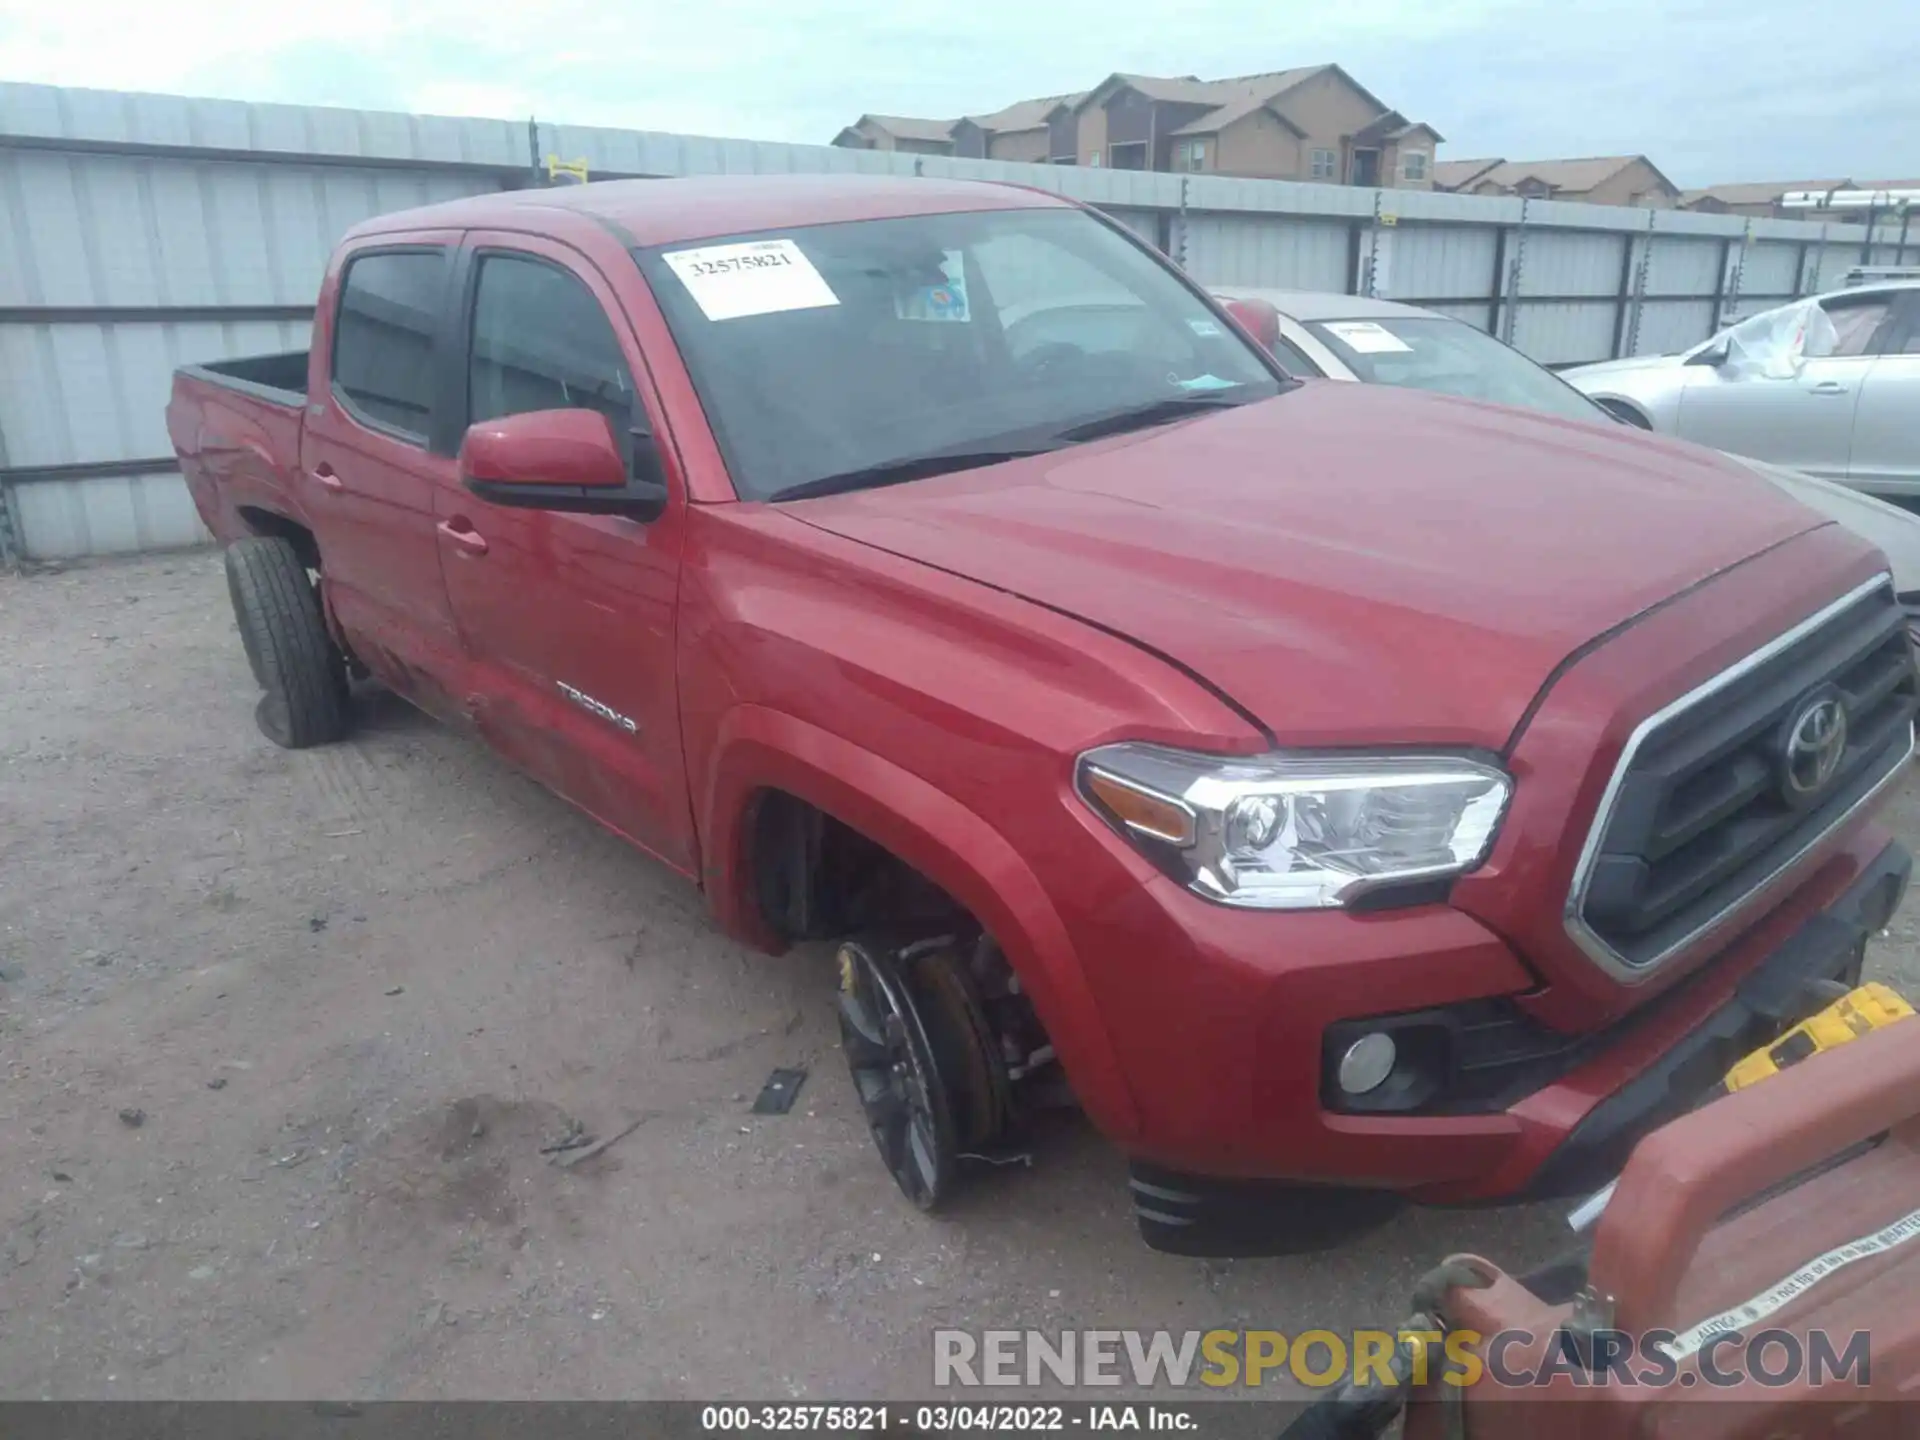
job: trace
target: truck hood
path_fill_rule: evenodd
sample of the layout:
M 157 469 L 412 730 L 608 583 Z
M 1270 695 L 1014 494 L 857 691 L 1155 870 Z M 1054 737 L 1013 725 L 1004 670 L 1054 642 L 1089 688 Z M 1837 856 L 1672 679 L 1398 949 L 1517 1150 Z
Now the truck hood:
M 782 506 L 785 513 L 828 531 L 998 588 L 1133 640 L 1224 692 L 1285 744 L 1440 744 L 1501 748 L 1555 667 L 1580 646 L 1699 581 L 1824 522 L 1728 458 L 1618 425 L 1577 423 L 1388 386 L 1324 385 L 1152 430 L 959 474 Z

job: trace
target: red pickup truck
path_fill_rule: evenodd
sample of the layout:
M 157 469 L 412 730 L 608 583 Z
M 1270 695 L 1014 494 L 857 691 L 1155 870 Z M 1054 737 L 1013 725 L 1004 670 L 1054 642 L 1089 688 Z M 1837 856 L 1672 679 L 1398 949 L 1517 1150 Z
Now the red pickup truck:
M 180 370 L 167 422 L 201 515 L 221 542 L 267 736 L 296 748 L 346 734 L 349 674 L 367 674 L 506 757 L 703 889 L 726 932 L 773 952 L 803 939 L 836 941 L 843 1048 L 883 1160 L 910 1199 L 931 1206 L 1063 1088 L 1129 1156 L 1136 1211 L 1150 1243 L 1191 1252 L 1322 1245 L 1404 1198 L 1441 1204 L 1571 1192 L 1610 1177 L 1640 1134 L 1688 1106 L 1728 1062 L 1823 1003 L 1820 981 L 1849 980 L 1905 889 L 1911 861 L 1869 815 L 1907 765 L 1920 691 L 1882 556 L 1725 460 L 1645 434 L 1402 391 L 1297 381 L 1168 261 L 1103 216 L 1052 195 L 977 183 L 819 175 L 622 182 L 467 199 L 366 222 L 342 241 L 319 292 L 311 351 Z

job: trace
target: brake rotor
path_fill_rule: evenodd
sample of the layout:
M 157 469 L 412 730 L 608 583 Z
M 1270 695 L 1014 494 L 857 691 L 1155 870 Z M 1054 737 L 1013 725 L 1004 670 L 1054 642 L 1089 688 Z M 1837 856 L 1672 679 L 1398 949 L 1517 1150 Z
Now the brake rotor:
M 923 1025 L 931 1044 L 935 1063 L 954 1113 L 955 1131 L 963 1156 L 989 1148 L 1005 1130 L 1012 1110 L 1010 1082 L 964 948 L 944 937 L 907 947 L 898 957 L 905 970 L 910 995 L 923 1009 Z

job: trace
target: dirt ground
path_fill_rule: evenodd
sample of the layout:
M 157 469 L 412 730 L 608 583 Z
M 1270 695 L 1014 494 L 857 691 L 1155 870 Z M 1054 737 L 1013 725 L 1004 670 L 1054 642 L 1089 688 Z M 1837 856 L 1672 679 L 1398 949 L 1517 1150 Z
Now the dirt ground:
M 1387 1233 L 1317 1258 L 1202 1264 L 1147 1252 L 1132 1231 L 1119 1158 L 1077 1122 L 1045 1137 L 1032 1168 L 994 1174 L 949 1216 L 925 1218 L 904 1203 L 872 1153 L 834 1044 L 829 965 L 818 949 L 775 960 L 742 950 L 709 928 L 698 895 L 469 742 L 378 696 L 362 699 L 362 729 L 349 744 L 293 755 L 262 739 L 216 556 L 198 551 L 0 581 L 0 1397 L 908 1398 L 927 1394 L 933 1326 L 1340 1327 L 1396 1319 L 1416 1274 L 1449 1249 L 1476 1249 L 1531 1263 L 1561 1242 L 1557 1210 L 1414 1214 Z M 1875 947 L 1875 967 L 1913 987 L 1920 978 L 1911 905 Z M 562 1170 L 540 1153 L 575 1121 L 601 1136 L 639 1124 L 597 1159 Z M 791 1114 L 757 1118 L 748 1104 L 776 1065 L 813 1070 Z M 1892 811 L 1909 844 L 1920 839 L 1920 793 L 1909 783 Z

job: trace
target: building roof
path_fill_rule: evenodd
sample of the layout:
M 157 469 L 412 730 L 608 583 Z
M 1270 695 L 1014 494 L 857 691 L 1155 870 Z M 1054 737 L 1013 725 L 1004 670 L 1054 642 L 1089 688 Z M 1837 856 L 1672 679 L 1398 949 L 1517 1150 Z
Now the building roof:
M 1116 71 L 1085 94 L 1075 109 L 1098 101 L 1113 89 L 1123 86 L 1134 89 L 1150 99 L 1178 103 L 1220 103 L 1211 98 L 1210 86 L 1221 82 L 1204 82 L 1196 76 L 1158 77 Z
M 1690 204 L 1704 198 L 1713 198 L 1728 204 L 1768 203 L 1791 190 L 1826 190 L 1851 187 L 1851 182 L 1845 179 L 1816 179 L 1769 182 L 1747 182 L 1709 186 L 1682 192 L 1682 203 Z
M 1326 64 L 1201 83 L 1206 98 L 1192 103 L 1208 103 L 1216 108 L 1172 130 L 1173 135 L 1186 135 L 1215 133 L 1269 105 L 1303 82 L 1332 68 Z
M 574 216 L 595 217 L 587 229 L 603 233 L 607 221 L 619 228 L 625 244 L 650 246 L 732 235 L 852 221 L 985 210 L 1066 207 L 1073 203 L 1028 187 L 975 181 L 836 173 L 811 174 L 745 174 L 614 181 L 493 193 L 443 202 L 369 220 L 347 232 L 353 237 L 443 228 L 483 228 L 511 223 L 533 211 L 545 211 L 561 236 L 578 229 Z
M 1214 80 L 1201 80 L 1194 76 L 1162 77 L 1117 72 L 1074 101 L 1075 109 L 1097 102 L 1119 87 L 1131 88 L 1151 100 L 1168 103 L 1208 107 L 1207 111 L 1166 132 L 1173 136 L 1214 134 L 1266 108 L 1298 132 L 1300 128 L 1274 106 L 1290 91 L 1324 74 L 1337 74 L 1384 113 L 1372 126 L 1390 121 L 1391 135 L 1383 133 L 1380 138 L 1393 138 L 1420 128 L 1432 131 L 1432 127 L 1411 123 L 1385 106 L 1336 64 L 1326 63 Z
M 1468 181 L 1442 182 L 1450 184 L 1489 182 L 1510 191 L 1531 178 L 1557 191 L 1581 194 L 1590 191 L 1632 163 L 1643 163 L 1671 187 L 1671 183 L 1643 154 L 1520 162 L 1502 160 L 1483 172 L 1470 176 Z M 1445 166 L 1461 166 L 1470 162 L 1450 161 Z
M 1338 67 L 1324 64 L 1206 81 L 1192 75 L 1167 77 L 1115 72 L 1081 97 L 1075 108 L 1098 102 L 1115 88 L 1131 88 L 1154 101 L 1220 108 L 1234 105 L 1244 115 L 1311 76 Z
M 1445 139 L 1429 125 L 1409 121 L 1397 111 L 1388 110 L 1353 134 L 1353 142 L 1367 144 L 1399 140 L 1416 131 L 1424 130 L 1433 135 L 1437 141 Z
M 896 138 L 929 141 L 945 141 L 951 139 L 951 131 L 955 121 L 913 117 L 866 114 L 856 124 L 869 121 L 893 134 Z
M 1433 168 L 1433 178 L 1436 189 L 1451 190 L 1475 181 L 1505 162 L 1497 157 L 1484 159 L 1450 160 L 1437 162 Z
M 982 129 L 995 134 L 1005 134 L 1042 128 L 1047 125 L 1049 115 L 1061 105 L 1076 106 L 1086 96 L 1084 92 L 1045 97 L 1017 102 L 993 113 L 964 117 Z

